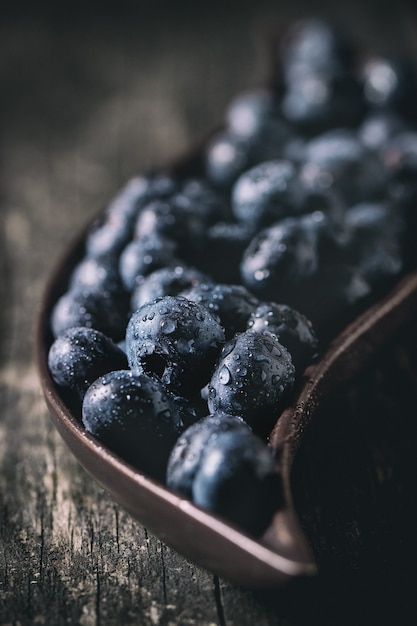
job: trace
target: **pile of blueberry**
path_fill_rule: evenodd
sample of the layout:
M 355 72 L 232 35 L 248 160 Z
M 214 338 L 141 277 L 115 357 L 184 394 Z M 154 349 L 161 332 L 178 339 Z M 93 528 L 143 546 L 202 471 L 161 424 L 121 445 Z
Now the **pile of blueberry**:
M 197 159 L 199 165 L 192 175 L 183 168 L 151 172 L 132 178 L 90 228 L 85 239 L 84 254 L 72 272 L 66 292 L 58 299 L 51 313 L 52 344 L 48 356 L 53 381 L 73 394 L 85 429 L 128 462 L 179 493 L 255 535 L 263 533 L 281 502 L 280 481 L 273 455 L 266 442 L 268 432 L 291 397 L 306 368 L 336 331 L 414 262 L 413 232 L 417 202 L 417 131 L 413 125 L 417 94 L 415 77 L 403 60 L 374 56 L 364 57 L 331 26 L 317 19 L 294 23 L 279 43 L 272 85 L 240 94 L 227 108 L 222 129 L 210 138 Z

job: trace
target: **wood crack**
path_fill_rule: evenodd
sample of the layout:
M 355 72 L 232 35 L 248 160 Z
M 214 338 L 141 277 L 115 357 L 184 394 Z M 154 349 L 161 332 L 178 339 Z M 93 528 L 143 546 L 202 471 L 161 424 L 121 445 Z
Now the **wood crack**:
M 219 626 L 226 626 L 225 616 L 224 611 L 221 592 L 219 579 L 217 575 L 213 577 L 214 587 L 214 595 L 217 613 L 218 618 L 219 622 Z

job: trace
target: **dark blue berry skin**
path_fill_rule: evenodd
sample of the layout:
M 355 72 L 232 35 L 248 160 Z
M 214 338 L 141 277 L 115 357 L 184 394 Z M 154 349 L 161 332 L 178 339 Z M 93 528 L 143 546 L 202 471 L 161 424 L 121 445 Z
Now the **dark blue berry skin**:
M 73 288 L 64 293 L 57 301 L 51 313 L 51 329 L 55 338 L 68 329 L 77 326 L 82 326 L 98 330 L 117 342 L 123 339 L 128 319 L 128 301 L 124 298 L 114 298 L 110 291 L 84 290 Z
M 319 250 L 318 245 L 320 234 L 326 224 L 325 216 L 319 212 L 297 218 L 287 218 L 276 223 L 263 230 L 255 236 L 244 253 L 240 267 L 243 284 L 259 298 L 275 301 L 281 300 L 317 272 L 319 265 Z
M 253 236 L 252 229 L 248 228 L 244 223 L 235 221 L 225 222 L 220 221 L 213 225 L 207 232 L 206 248 L 207 253 L 200 262 L 199 266 L 204 268 L 216 282 L 229 283 L 238 283 L 240 280 L 239 267 L 239 263 L 244 251 L 249 244 Z M 224 261 L 226 257 L 228 261 L 226 265 Z
M 358 137 L 366 148 L 371 151 L 379 152 L 394 137 L 404 131 L 406 127 L 404 120 L 394 113 L 390 111 L 374 111 L 365 118 L 358 129 Z
M 205 175 L 208 180 L 214 187 L 224 191 L 228 191 L 241 173 L 254 164 L 254 160 L 251 151 L 250 141 L 236 136 L 231 132 L 226 129 L 219 132 L 211 138 L 206 147 L 204 156 L 205 170 Z
M 119 271 L 122 282 L 126 290 L 131 293 L 141 281 L 146 276 L 152 272 L 167 265 L 172 265 L 179 262 L 176 253 L 177 246 L 173 241 L 157 234 L 153 234 L 139 239 L 132 240 L 123 250 L 120 256 L 119 263 Z
M 106 254 L 104 255 L 91 257 L 86 255 L 75 267 L 70 277 L 69 288 L 72 290 L 105 292 L 111 294 L 115 298 L 122 298 L 127 302 L 128 295 L 122 283 L 118 269 L 118 259 L 116 254 Z
M 157 374 L 170 390 L 180 395 L 195 394 L 208 382 L 215 360 L 224 341 L 224 330 L 218 321 L 201 305 L 179 296 L 164 296 L 144 305 L 133 313 L 127 327 L 126 336 L 126 346 L 129 365 L 133 371 L 144 369 Z
M 177 254 L 187 262 L 191 263 L 195 261 L 197 253 L 201 254 L 204 249 L 207 229 L 211 223 L 213 207 L 207 202 L 204 206 L 204 200 L 188 196 L 184 193 L 178 193 L 167 200 L 156 200 L 148 204 L 142 209 L 135 226 L 135 240 L 167 240 L 175 243 Z
M 417 103 L 416 94 L 417 83 L 414 69 L 405 59 L 384 57 L 375 55 L 368 58 L 361 68 L 360 74 L 365 100 L 373 110 L 384 110 L 394 112 L 405 118 L 415 119 L 415 108 Z
M 82 419 L 86 430 L 106 446 L 125 460 L 150 476 L 164 482 L 169 454 L 176 440 L 183 430 L 184 426 L 177 410 L 175 403 L 160 381 L 143 373 L 134 374 L 128 370 L 113 371 L 97 379 L 87 390 L 82 405 Z
M 175 202 L 174 197 L 164 199 L 156 199 L 145 205 L 139 215 L 135 227 L 134 233 L 135 239 L 139 240 L 149 237 L 158 237 L 167 238 L 176 242 L 185 237 L 184 229 L 187 229 L 185 212 L 182 207 Z
M 218 220 L 227 218 L 230 214 L 229 206 L 224 197 L 207 182 L 200 179 L 187 179 L 181 183 L 175 194 L 165 199 L 155 199 L 144 206 L 139 214 L 134 231 L 134 238 L 139 239 L 156 237 L 170 240 L 175 242 L 178 255 L 191 265 L 197 262 L 204 251 L 205 246 L 207 229 Z
M 310 319 L 322 345 L 333 339 L 370 301 L 373 289 L 358 268 L 342 263 L 336 263 L 332 265 L 325 265 L 317 273 L 304 283 L 302 291 L 293 294 L 291 306 L 303 312 Z
M 279 45 L 279 52 L 286 84 L 301 80 L 313 73 L 329 76 L 341 75 L 351 67 L 354 56 L 354 52 L 351 45 L 335 27 L 322 19 L 314 18 L 298 20 L 288 28 Z
M 283 217 L 299 213 L 302 206 L 303 200 L 299 183 L 297 169 L 289 160 L 272 160 L 263 162 L 245 171 L 238 179 L 232 188 L 232 208 L 236 219 L 244 223 L 255 231 L 272 223 Z
M 303 213 L 318 216 L 322 214 L 322 218 L 323 224 L 320 230 L 322 237 L 319 245 L 332 243 L 324 240 L 327 237 L 333 238 L 337 230 L 343 222 L 345 212 L 348 207 L 346 200 L 339 190 L 333 188 L 317 187 L 312 188 L 309 183 L 305 184 L 304 180 L 300 180 L 300 184 L 304 198 Z M 308 215 L 304 219 L 308 222 Z
M 177 295 L 185 289 L 193 287 L 202 282 L 210 282 L 210 278 L 195 268 L 186 266 L 182 264 L 177 264 L 156 270 L 142 279 L 132 293 L 131 302 L 131 310 L 134 311 L 143 305 L 157 298 L 169 295 L 173 296 Z
M 201 179 L 186 179 L 183 183 L 177 197 L 188 201 L 191 207 L 190 213 L 195 212 L 199 214 L 202 221 L 206 226 L 211 225 L 222 219 L 227 219 L 230 215 L 230 208 L 226 197 L 220 191 L 215 189 L 207 180 Z
M 174 403 L 175 408 L 179 417 L 186 428 L 193 424 L 203 417 L 207 412 L 207 402 L 202 397 L 195 394 L 188 394 L 188 397 L 178 395 L 169 391 L 170 395 Z
M 285 146 L 293 137 L 293 132 L 289 125 L 282 117 L 278 101 L 271 90 L 260 88 L 238 94 L 230 103 L 226 111 L 225 122 L 227 130 L 235 137 L 248 142 L 252 161 L 257 162 L 277 158 L 282 155 Z
M 383 162 L 390 180 L 392 184 L 402 185 L 406 188 L 416 186 L 417 160 L 417 132 L 414 130 L 406 130 L 397 134 L 389 141 L 385 144 L 381 151 Z
M 386 169 L 386 174 L 389 182 L 387 192 L 388 199 L 395 208 L 403 217 L 405 225 L 404 237 L 402 242 L 405 263 L 406 267 L 415 267 L 417 263 L 417 251 L 414 234 L 417 228 L 417 131 L 408 129 L 391 138 L 380 152 Z
M 308 74 L 302 78 L 291 82 L 286 88 L 282 100 L 282 112 L 285 119 L 292 124 L 297 132 L 311 136 L 332 128 L 345 127 L 354 128 L 359 124 L 366 112 L 363 95 L 359 81 L 353 76 L 347 73 L 339 75 L 329 75 L 317 72 Z
M 168 463 L 167 474 L 167 485 L 174 490 L 191 499 L 195 504 L 220 516 L 252 535 L 257 536 L 261 535 L 269 525 L 273 515 L 279 508 L 282 502 L 281 484 L 272 452 L 238 417 L 234 418 L 226 415 L 210 415 L 189 428 L 179 439 L 173 449 Z
M 178 439 L 171 453 L 167 469 L 167 486 L 192 500 L 193 483 L 202 461 L 206 447 L 211 440 L 212 446 L 216 443 L 219 433 L 244 429 L 250 431 L 249 425 L 240 417 L 220 413 L 215 415 L 205 416 L 187 428 Z
M 311 363 L 318 354 L 318 338 L 311 322 L 305 315 L 289 306 L 285 304 L 280 304 L 273 302 L 267 302 L 259 305 L 257 309 L 251 315 L 248 321 L 248 329 L 258 332 L 262 332 L 266 331 L 275 334 L 282 345 L 286 347 L 290 354 L 295 367 L 298 374 L 302 373 L 307 365 Z
M 308 189 L 316 191 L 333 189 L 340 193 L 348 204 L 374 197 L 381 192 L 384 182 L 384 169 L 381 162 L 377 156 L 370 156 L 367 150 L 360 141 L 356 132 L 345 129 L 334 129 L 315 137 L 308 142 L 305 147 L 305 160 L 300 172 L 300 177 L 304 186 Z
M 144 203 L 154 197 L 164 197 L 173 193 L 178 185 L 171 176 L 161 173 L 133 177 L 115 197 L 106 209 L 92 225 L 86 238 L 86 251 L 89 256 L 101 256 L 109 253 L 118 255 L 132 238 L 134 224 L 141 207 Z
M 225 117 L 225 121 L 228 128 L 234 135 L 250 140 L 254 137 L 263 137 L 266 130 L 277 121 L 282 121 L 279 118 L 279 106 L 277 101 L 273 94 L 270 90 L 260 88 L 240 93 L 232 99 L 227 107 Z M 282 122 L 283 134 L 285 138 L 292 135 L 287 126 Z
M 236 284 L 229 284 L 207 283 L 202 282 L 194 286 L 183 291 L 181 295 L 203 306 L 213 315 L 217 318 L 224 329 L 226 339 L 230 339 L 235 333 L 245 331 L 248 319 L 259 304 L 259 300 L 250 293 L 244 286 Z
M 168 196 L 151 198 L 142 208 L 138 215 L 135 225 L 134 234 L 135 238 L 140 238 L 157 233 L 161 235 L 172 239 L 178 242 L 190 240 L 194 237 L 199 236 L 201 230 L 211 224 L 228 216 L 229 212 L 228 205 L 223 196 L 206 180 L 194 178 L 188 178 L 178 184 L 174 192 Z
M 376 203 L 361 203 L 347 210 L 345 217 L 345 226 L 346 240 L 344 250 L 347 256 L 347 261 L 359 269 L 364 277 L 372 287 L 378 287 L 386 281 L 398 276 L 403 268 L 402 238 L 404 226 L 400 215 L 384 204 Z
M 333 27 L 321 20 L 300 20 L 289 29 L 280 46 L 281 62 L 278 66 L 282 77 L 277 85 L 281 96 L 283 116 L 299 131 L 310 136 L 331 128 L 347 126 L 354 127 L 361 121 L 366 110 L 366 105 L 360 81 L 355 75 L 353 50 Z
M 238 334 L 224 346 L 209 384 L 208 391 L 208 405 L 210 413 L 222 412 L 243 417 L 257 433 L 261 433 L 274 422 L 293 388 L 295 377 L 295 368 L 288 350 L 280 344 L 276 336 L 267 332 L 259 333 L 249 330 Z
M 109 337 L 94 329 L 82 327 L 74 327 L 61 334 L 52 344 L 48 354 L 48 364 L 53 380 L 60 386 L 74 390 L 82 397 L 88 388 L 97 378 L 114 369 L 122 369 L 127 368 L 127 360 L 126 355 Z
M 143 176 L 132 178 L 115 197 L 105 210 L 93 223 L 90 228 L 86 238 L 86 250 L 88 255 L 93 257 L 109 254 L 117 254 L 126 244 L 131 238 L 132 229 L 138 210 L 138 205 L 146 192 L 147 186 L 147 181 Z

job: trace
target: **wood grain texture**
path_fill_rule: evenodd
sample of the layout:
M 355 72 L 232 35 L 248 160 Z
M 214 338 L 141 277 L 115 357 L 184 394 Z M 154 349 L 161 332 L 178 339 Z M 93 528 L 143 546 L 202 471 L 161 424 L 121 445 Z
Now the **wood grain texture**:
M 267 594 L 240 589 L 193 565 L 152 536 L 124 512 L 83 472 L 51 426 L 33 362 L 32 332 L 37 309 L 49 273 L 72 238 L 130 176 L 149 167 L 167 163 L 201 139 L 220 119 L 231 96 L 265 80 L 266 36 L 281 19 L 303 14 L 305 6 L 269 2 L 217 3 L 204 8 L 180 1 L 174 11 L 168 2 L 123 2 L 116 8 L 89 1 L 62 12 L 47 3 L 6 13 L 0 27 L 1 136 L 0 157 L 0 298 L 0 626 L 35 624 L 97 626 L 101 625 L 292 626 L 331 623 L 375 624 L 405 616 L 410 598 L 408 565 L 416 556 L 411 523 L 416 464 L 413 454 L 416 442 L 415 412 L 417 371 L 416 339 L 406 336 L 387 349 L 385 358 L 323 417 L 324 429 L 313 430 L 296 468 L 295 481 L 298 505 L 321 567 L 320 580 Z M 397 9 L 394 20 L 382 19 L 393 14 L 393 2 L 345 5 L 336 1 L 331 8 L 361 38 L 377 41 L 403 42 L 414 26 Z M 334 413 L 340 413 L 340 428 L 331 420 Z M 317 10 L 327 11 L 329 3 L 320 2 Z

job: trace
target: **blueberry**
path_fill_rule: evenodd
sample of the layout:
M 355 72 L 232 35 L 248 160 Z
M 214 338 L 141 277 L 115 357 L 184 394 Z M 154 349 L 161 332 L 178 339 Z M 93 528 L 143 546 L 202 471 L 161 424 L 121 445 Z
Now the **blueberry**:
M 264 89 L 256 89 L 249 91 L 243 92 L 234 97 L 227 107 L 225 116 L 228 129 L 235 135 L 243 138 L 250 139 L 263 134 L 263 129 L 268 127 L 268 123 L 272 123 L 279 118 L 279 106 L 271 91 Z M 283 122 L 284 135 L 288 134 L 288 129 Z
M 68 329 L 77 326 L 83 326 L 101 331 L 117 342 L 123 338 L 128 320 L 128 301 L 124 298 L 114 298 L 112 292 L 95 290 L 72 288 L 63 294 L 54 305 L 51 315 L 51 328 L 55 338 Z
M 144 206 L 139 215 L 135 227 L 134 234 L 135 238 L 140 240 L 153 237 L 167 239 L 175 242 L 179 255 L 191 263 L 204 247 L 207 228 L 220 217 L 227 214 L 225 202 L 207 185 L 205 186 L 197 180 L 189 180 L 177 193 L 166 199 L 157 199 Z
M 373 109 L 390 111 L 395 112 L 402 116 L 415 116 L 415 107 L 417 103 L 415 93 L 417 85 L 414 68 L 404 59 L 373 55 L 366 60 L 361 69 L 360 76 L 362 82 L 365 99 Z
M 119 270 L 122 282 L 125 288 L 128 292 L 132 292 L 145 276 L 158 269 L 167 265 L 178 263 L 178 259 L 176 256 L 176 244 L 171 240 L 157 234 L 153 234 L 142 238 L 132 240 L 123 250 L 120 256 L 119 263 Z
M 299 212 L 302 205 L 301 189 L 299 184 L 297 170 L 289 160 L 273 160 L 263 162 L 244 172 L 234 184 L 232 192 L 232 209 L 236 218 L 255 230 L 268 225 L 283 217 Z
M 186 390 L 190 393 L 198 392 L 209 380 L 213 365 L 224 339 L 224 331 L 220 324 L 208 311 L 205 307 L 180 296 L 164 296 L 144 305 L 133 313 L 127 327 L 126 340 L 128 362 L 133 371 L 144 369 L 159 375 L 161 379 L 172 391 L 181 395 L 187 395 Z
M 312 138 L 305 146 L 305 161 L 300 172 L 300 176 L 306 188 L 313 190 L 332 189 L 339 191 L 349 204 L 362 200 L 372 198 L 382 190 L 384 180 L 382 163 L 375 154 L 370 156 L 366 148 L 360 141 L 356 133 L 346 129 L 335 129 Z
M 238 94 L 230 103 L 226 111 L 226 127 L 231 134 L 249 143 L 253 160 L 258 161 L 279 157 L 282 153 L 285 145 L 293 136 L 293 132 L 287 122 L 283 119 L 278 102 L 271 90 L 258 88 Z
M 188 394 L 187 397 L 173 393 L 167 389 L 167 391 L 172 399 L 177 413 L 185 428 L 193 424 L 203 417 L 207 412 L 207 401 L 197 394 Z
M 129 240 L 131 237 L 131 230 L 138 211 L 138 204 L 146 192 L 147 186 L 147 181 L 145 177 L 139 176 L 129 180 L 124 187 L 115 197 L 106 209 L 93 223 L 90 228 L 86 238 L 86 249 L 89 256 L 103 255 L 109 253 L 118 253 Z
M 386 280 L 397 276 L 403 269 L 402 243 L 403 225 L 400 216 L 383 203 L 361 203 L 347 210 L 345 217 L 346 242 L 345 247 L 347 261 L 359 269 L 366 280 L 373 286 L 378 286 Z
M 126 355 L 109 337 L 94 329 L 83 327 L 75 327 L 64 332 L 52 343 L 48 355 L 48 365 L 53 379 L 58 385 L 74 390 L 82 397 L 90 385 L 100 376 L 114 369 L 127 368 L 127 360 Z
M 241 416 L 259 433 L 266 427 L 268 428 L 278 416 L 294 385 L 295 369 L 289 352 L 278 340 L 276 336 L 267 332 L 260 333 L 249 330 L 238 334 L 224 346 L 209 384 L 208 406 L 211 413 L 219 411 Z
M 210 282 L 209 277 L 193 267 L 189 267 L 182 264 L 178 264 L 170 266 L 159 268 L 142 279 L 133 291 L 131 299 L 131 309 L 134 311 L 143 305 L 157 298 L 169 295 L 174 296 L 186 289 L 194 286 L 202 282 Z
M 193 503 L 224 517 L 251 535 L 260 536 L 270 524 L 274 513 L 281 507 L 282 497 L 280 477 L 276 471 L 274 459 L 270 450 L 262 441 L 249 431 L 242 429 L 234 433 L 230 432 L 219 435 L 215 446 L 211 446 L 205 451 L 204 459 L 193 485 Z
M 268 331 L 276 335 L 278 340 L 290 353 L 293 362 L 297 372 L 302 372 L 308 364 L 310 364 L 318 352 L 318 339 L 316 333 L 310 320 L 302 313 L 285 304 L 280 304 L 273 302 L 266 302 L 259 305 L 257 309 L 250 316 L 248 322 L 248 329 L 258 332 Z
M 258 305 L 259 301 L 242 285 L 234 284 L 222 284 L 201 282 L 183 291 L 181 295 L 203 306 L 213 315 L 217 318 L 224 329 L 226 339 L 231 338 L 236 332 L 240 332 L 246 329 L 248 318 Z
M 158 379 L 149 376 L 143 372 L 134 374 L 128 370 L 110 372 L 99 378 L 89 387 L 84 397 L 82 408 L 82 419 L 86 430 L 126 461 L 153 477 L 165 481 L 166 466 L 171 449 L 184 427 L 172 398 Z
M 224 414 L 217 414 L 203 417 L 187 428 L 178 439 L 171 453 L 167 469 L 167 486 L 189 498 L 192 499 L 193 482 L 201 464 L 205 449 L 210 440 L 215 445 L 219 433 L 244 429 L 249 430 L 249 426 L 241 417 Z
M 86 248 L 88 256 L 95 256 L 110 253 L 119 253 L 127 244 L 131 240 L 135 221 L 142 204 L 152 197 L 162 197 L 173 192 L 176 187 L 175 181 L 168 175 L 161 173 L 133 177 L 115 197 L 106 209 L 92 225 L 86 238 Z
M 230 208 L 226 197 L 212 186 L 206 179 L 195 179 L 186 179 L 182 184 L 178 196 L 182 198 L 187 199 L 190 203 L 200 215 L 205 225 L 213 224 L 219 220 L 227 218 L 230 214 Z
M 384 111 L 370 113 L 358 128 L 358 137 L 366 148 L 373 151 L 380 151 L 394 137 L 406 129 L 405 123 L 399 116 L 392 112 Z
M 323 228 L 320 230 L 322 235 L 329 234 L 330 238 L 335 235 L 335 231 L 339 228 L 343 221 L 345 212 L 348 206 L 346 199 L 339 189 L 322 187 L 323 186 L 313 187 L 301 178 L 300 183 L 304 200 L 303 203 L 303 213 L 318 216 L 323 215 Z M 304 218 L 308 221 L 308 217 Z
M 185 238 L 188 227 L 187 222 L 187 215 L 188 211 L 179 203 L 175 201 L 175 197 L 171 197 L 166 199 L 156 199 L 144 206 L 138 217 L 135 227 L 134 235 L 136 239 L 140 240 L 145 238 L 154 237 L 168 239 L 176 242 L 177 246 L 183 238 Z
M 417 131 L 406 129 L 403 131 L 393 136 L 383 147 L 381 151 L 383 162 L 391 182 L 405 187 L 412 187 L 416 185 L 417 161 Z
M 301 164 L 305 157 L 305 148 L 307 140 L 305 136 L 299 135 L 295 135 L 287 141 L 283 148 L 282 158 L 290 161 L 297 167 Z
M 362 92 L 359 82 L 353 76 L 346 74 L 330 76 L 322 73 L 309 73 L 299 80 L 291 82 L 287 87 L 282 99 L 282 112 L 285 119 L 292 124 L 297 132 L 312 135 L 337 127 L 354 127 L 362 120 L 366 110 L 364 104 Z
M 98 255 L 93 257 L 85 256 L 75 267 L 70 277 L 69 288 L 72 290 L 106 292 L 117 298 L 122 298 L 127 299 L 127 294 L 122 283 L 118 269 L 118 259 L 116 254 Z
M 278 83 L 284 117 L 294 125 L 299 131 L 312 135 L 333 127 L 348 126 L 353 127 L 361 120 L 366 109 L 361 83 L 354 73 L 354 50 L 333 27 L 322 20 L 300 20 L 289 29 L 280 46 L 282 60 L 278 67 L 282 77 Z
M 334 76 L 345 72 L 351 67 L 353 56 L 353 49 L 351 45 L 333 25 L 321 19 L 311 18 L 296 21 L 288 28 L 279 45 L 279 51 L 286 83 L 303 80 L 306 76 L 317 73 L 327 76 Z
M 210 415 L 188 429 L 178 440 L 172 451 L 167 467 L 167 486 L 192 499 L 195 504 L 223 517 L 246 532 L 255 536 L 261 535 L 269 525 L 273 515 L 281 507 L 282 497 L 280 478 L 276 470 L 274 458 L 271 450 L 236 417 Z
M 324 215 L 318 212 L 298 218 L 286 218 L 261 231 L 251 242 L 243 255 L 240 267 L 243 283 L 256 295 L 265 299 L 280 300 L 290 291 L 303 285 L 304 281 L 318 271 L 319 262 L 318 245 L 319 234 L 325 220 Z
M 215 134 L 209 141 L 204 151 L 205 175 L 209 182 L 217 188 L 228 191 L 235 181 L 241 173 L 253 164 L 253 158 L 250 147 L 250 143 L 247 139 L 243 139 L 226 130 L 222 130 Z

